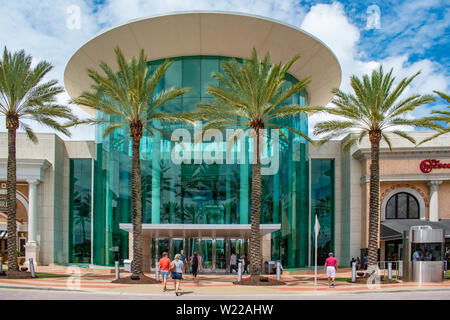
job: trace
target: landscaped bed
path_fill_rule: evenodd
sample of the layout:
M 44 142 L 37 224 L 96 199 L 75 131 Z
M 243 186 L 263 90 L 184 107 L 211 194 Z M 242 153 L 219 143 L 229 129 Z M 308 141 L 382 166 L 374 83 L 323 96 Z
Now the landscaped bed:
M 7 269 L 4 269 L 5 273 L 4 274 L 0 274 L 0 279 L 32 279 L 37 278 L 41 279 L 52 278 L 64 278 L 72 276 L 69 274 L 52 274 L 39 272 L 35 272 L 35 277 L 33 278 L 31 277 L 31 273 L 27 271 L 22 271 L 8 272 Z
M 4 275 L 0 276 L 0 279 L 32 279 L 31 274 L 30 272 L 20 271 L 10 271 L 12 272 L 4 271 L 7 273 Z
M 262 277 L 250 277 L 244 278 L 243 277 L 241 281 L 235 281 L 232 283 L 238 285 L 259 286 L 273 286 L 286 285 L 286 283 L 272 278 L 264 277 L 260 276 Z
M 347 282 L 352 283 L 362 284 L 366 284 L 367 283 L 369 278 L 365 276 L 363 277 L 357 277 L 353 283 L 351 278 L 347 280 Z M 389 284 L 400 283 L 400 281 L 392 279 L 391 280 L 386 277 L 380 277 L 380 284 Z M 373 284 L 375 279 L 375 277 L 372 281 Z
M 160 282 L 153 278 L 148 277 L 144 275 L 140 275 L 139 278 L 139 280 L 135 280 L 131 278 L 131 276 L 120 278 L 117 280 L 113 280 L 112 283 L 121 284 L 159 284 Z

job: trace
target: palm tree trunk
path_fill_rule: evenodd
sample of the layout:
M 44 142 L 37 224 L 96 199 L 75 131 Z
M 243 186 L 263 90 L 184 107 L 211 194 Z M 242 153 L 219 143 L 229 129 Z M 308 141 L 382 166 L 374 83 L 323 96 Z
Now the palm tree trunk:
M 381 138 L 381 131 L 371 131 L 369 134 L 369 139 L 371 143 L 371 156 L 370 179 L 370 198 L 369 202 L 370 206 L 369 211 L 369 231 L 368 254 L 368 266 L 376 267 L 378 260 L 378 229 L 380 209 L 379 200 L 379 145 Z
M 136 137 L 133 137 L 132 154 L 132 205 L 133 227 L 133 248 L 132 273 L 133 276 L 138 276 L 142 275 L 142 263 L 143 259 L 142 252 L 142 202 L 141 181 L 140 158 L 140 138 Z
M 8 271 L 19 271 L 17 256 L 17 238 L 16 211 L 16 128 L 8 128 L 8 151 L 7 174 L 7 228 L 8 236 L 7 240 L 8 246 Z
M 256 143 L 256 161 L 252 166 L 252 172 L 251 217 L 251 226 L 250 249 L 250 275 L 253 277 L 258 277 L 261 273 L 261 256 L 260 221 L 261 199 L 261 170 L 259 146 L 260 134 L 259 130 L 256 130 L 256 138 L 253 143 Z

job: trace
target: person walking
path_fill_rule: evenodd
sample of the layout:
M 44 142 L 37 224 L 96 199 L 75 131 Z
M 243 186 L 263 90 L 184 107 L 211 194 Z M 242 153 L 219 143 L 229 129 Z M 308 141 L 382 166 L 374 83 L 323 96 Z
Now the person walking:
M 203 257 L 202 259 L 201 253 L 198 253 L 198 272 L 201 273 L 202 273 L 203 261 Z
M 198 254 L 197 252 L 194 252 L 193 256 L 191 258 L 191 267 L 194 281 L 195 280 L 197 279 L 197 275 L 199 263 Z
M 330 252 L 328 257 L 325 262 L 325 266 L 324 266 L 326 270 L 328 281 L 328 286 L 331 287 L 329 286 L 335 287 L 335 280 L 338 263 L 337 259 L 333 257 L 333 253 L 331 252 Z
M 184 263 L 181 259 L 181 254 L 176 254 L 174 259 L 172 262 L 170 269 L 172 273 L 171 275 L 174 282 L 175 289 L 175 293 L 177 296 L 179 295 L 180 283 L 182 279 L 182 275 L 184 267 Z
M 171 264 L 171 260 L 168 258 L 168 254 L 167 252 L 163 252 L 163 256 L 159 261 L 159 268 L 161 276 L 163 280 L 163 292 L 167 291 L 167 281 L 169 274 L 169 268 Z
M 186 255 L 184 254 L 184 250 L 180 250 L 180 259 L 183 263 L 183 272 L 187 272 L 188 263 Z
M 360 270 L 361 266 L 360 258 L 358 257 L 356 257 L 356 269 L 359 270 Z
M 233 251 L 230 257 L 230 274 L 232 274 L 233 270 L 236 270 L 237 273 L 237 257 Z
M 243 273 L 245 274 L 246 272 L 248 275 L 248 268 L 249 262 L 248 258 L 246 254 L 244 254 L 243 259 L 242 259 L 244 263 L 244 269 Z

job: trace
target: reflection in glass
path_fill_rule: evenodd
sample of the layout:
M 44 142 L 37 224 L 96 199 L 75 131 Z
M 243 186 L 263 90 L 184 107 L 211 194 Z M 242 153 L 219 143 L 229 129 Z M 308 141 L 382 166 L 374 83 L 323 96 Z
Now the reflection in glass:
M 391 198 L 388 202 L 386 208 L 386 218 L 389 219 L 394 219 L 395 217 L 395 210 L 396 203 L 395 198 Z
M 401 219 L 406 218 L 407 218 L 407 210 L 408 212 L 407 203 L 407 194 L 403 193 L 399 193 L 397 197 L 398 206 L 397 209 L 397 218 Z
M 412 219 L 418 219 L 419 217 L 419 212 L 418 203 L 416 199 L 411 196 L 408 197 L 409 214 L 409 218 Z
M 315 222 L 315 215 L 318 216 L 320 227 L 320 231 L 318 237 L 318 265 L 323 264 L 328 256 L 328 253 L 334 251 L 334 160 L 326 159 L 311 159 L 311 212 L 312 216 L 311 220 Z M 315 237 L 313 231 L 312 238 L 312 244 L 313 256 L 314 254 L 314 245 Z
M 442 261 L 442 243 L 411 243 L 411 253 L 412 251 L 411 260 L 414 261 Z
M 70 159 L 70 179 L 69 230 L 69 262 L 76 263 L 91 263 L 91 183 L 92 159 Z
M 386 206 L 386 219 L 418 219 L 420 215 L 418 202 L 415 197 L 408 193 L 398 193 L 391 197 L 388 202 Z

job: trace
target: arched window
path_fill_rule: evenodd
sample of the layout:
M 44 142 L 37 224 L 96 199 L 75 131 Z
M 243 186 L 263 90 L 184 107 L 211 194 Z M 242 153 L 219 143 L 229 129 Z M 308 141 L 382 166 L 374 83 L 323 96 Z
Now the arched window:
M 419 219 L 420 215 L 419 209 L 419 205 L 417 199 L 413 196 L 411 194 L 402 192 L 403 193 L 398 193 L 392 196 L 387 203 L 386 208 L 386 219 Z

